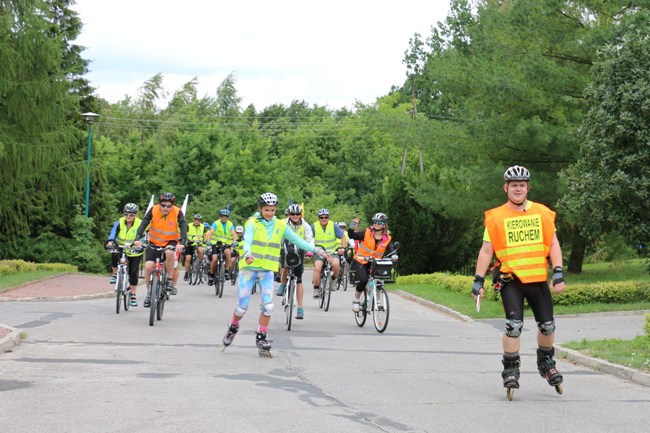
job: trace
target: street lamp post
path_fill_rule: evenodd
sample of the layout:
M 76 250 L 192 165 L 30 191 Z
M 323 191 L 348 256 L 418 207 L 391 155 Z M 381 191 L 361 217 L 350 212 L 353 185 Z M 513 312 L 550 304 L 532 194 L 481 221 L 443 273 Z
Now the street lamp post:
M 99 115 L 91 112 L 81 114 L 85 119 L 88 126 L 88 134 L 87 157 L 87 172 L 85 194 L 85 217 L 88 218 L 89 216 L 89 209 L 90 187 L 90 179 L 91 157 L 92 133 L 91 127 L 94 120 L 99 117 Z

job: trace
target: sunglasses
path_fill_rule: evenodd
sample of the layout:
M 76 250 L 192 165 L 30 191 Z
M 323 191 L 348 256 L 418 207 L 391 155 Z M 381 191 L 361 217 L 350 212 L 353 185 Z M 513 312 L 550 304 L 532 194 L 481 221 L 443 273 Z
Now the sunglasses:
M 297 213 L 291 213 L 288 215 L 293 216 L 301 216 L 301 214 Z
M 136 215 L 135 213 L 127 212 L 126 213 L 125 211 L 124 216 L 128 216 L 132 217 Z
M 224 218 L 228 218 L 230 216 L 228 215 L 221 215 L 220 217 Z
M 160 207 L 163 208 L 168 209 L 172 208 L 173 205 L 171 204 L 160 204 Z
M 330 218 L 327 216 L 320 216 L 319 219 L 325 219 L 325 220 Z
M 385 222 L 381 221 L 373 221 L 372 223 L 375 225 L 381 225 L 381 226 L 385 225 Z

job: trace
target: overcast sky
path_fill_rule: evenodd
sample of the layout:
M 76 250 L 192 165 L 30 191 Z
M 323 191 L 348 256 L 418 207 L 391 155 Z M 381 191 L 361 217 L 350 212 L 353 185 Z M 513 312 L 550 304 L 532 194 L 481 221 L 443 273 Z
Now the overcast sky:
M 198 0 L 175 1 L 167 0 L 76 0 L 74 7 L 85 26 L 76 43 L 85 47 L 84 58 L 91 60 L 89 78 L 98 95 L 113 103 L 128 95 L 135 96 L 143 82 L 159 72 L 163 74 L 165 91 L 172 93 L 197 76 L 199 96 L 216 96 L 216 89 L 229 73 L 234 72 L 243 109 L 252 102 L 258 110 L 275 103 L 290 104 L 292 100 L 303 100 L 310 104 L 326 105 L 333 109 L 353 106 L 355 101 L 370 103 L 404 81 L 406 69 L 402 61 L 409 40 L 416 31 L 426 38 L 434 25 L 446 17 L 449 0 L 402 0 L 398 1 L 364 0 L 252 0 L 244 1 Z

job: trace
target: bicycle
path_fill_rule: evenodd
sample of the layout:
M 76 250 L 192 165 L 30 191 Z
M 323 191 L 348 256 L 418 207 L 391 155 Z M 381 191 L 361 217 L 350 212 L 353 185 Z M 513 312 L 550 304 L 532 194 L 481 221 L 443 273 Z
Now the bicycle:
M 162 320 L 165 302 L 169 297 L 169 293 L 165 290 L 167 286 L 167 273 L 165 265 L 165 250 L 175 250 L 175 246 L 160 247 L 150 245 L 146 246 L 156 252 L 156 256 L 154 268 L 150 276 L 150 280 L 147 290 L 147 295 L 150 300 L 149 326 L 154 326 L 154 319 Z
M 118 264 L 116 277 L 117 277 L 115 285 L 116 301 L 116 314 L 120 314 L 121 305 L 123 300 L 124 306 L 124 310 L 128 311 L 130 304 L 130 294 L 131 296 L 129 280 L 128 261 L 126 254 L 128 252 L 139 252 L 139 250 L 130 248 L 129 245 L 123 247 L 114 245 L 114 246 L 106 249 L 110 254 L 117 253 L 121 254 Z
M 347 291 L 347 288 L 351 281 L 351 268 L 350 264 L 347 259 L 349 251 L 353 251 L 353 249 L 348 247 L 344 255 L 339 255 L 339 258 L 341 266 L 339 277 L 337 281 L 337 291 L 343 289 L 343 291 Z
M 198 255 L 198 249 L 202 245 L 199 243 L 195 243 L 194 247 L 195 247 L 192 255 L 190 260 L 190 264 L 188 274 L 188 283 L 191 285 L 195 285 L 201 282 L 202 278 L 201 271 L 200 266 L 201 268 L 201 262 Z
M 333 276 L 332 265 L 329 260 L 325 260 L 323 267 L 321 271 L 321 276 L 319 288 L 319 307 L 327 312 L 329 309 L 330 302 L 332 289 L 332 280 Z
M 230 277 L 231 285 L 235 286 L 238 277 L 239 269 L 239 254 L 236 249 L 233 249 L 233 253 L 234 263 L 231 267 L 230 272 Z
M 393 260 L 389 257 L 396 253 L 399 243 L 395 242 L 396 249 L 384 258 L 376 259 L 373 257 L 360 257 L 370 262 L 370 270 L 368 273 L 368 282 L 363 293 L 363 298 L 360 304 L 360 310 L 354 313 L 356 322 L 359 327 L 363 327 L 366 321 L 368 315 L 372 314 L 374 326 L 377 332 L 382 333 L 386 330 L 390 315 L 390 305 L 388 295 L 384 287 L 385 280 L 390 278 L 391 273 L 393 266 Z
M 284 250 L 284 257 L 285 261 L 284 265 L 288 270 L 288 276 L 287 285 L 282 298 L 282 305 L 284 306 L 285 316 L 286 316 L 285 321 L 287 325 L 287 331 L 291 330 L 294 308 L 296 308 L 297 302 L 296 296 L 297 282 L 297 277 L 293 270 L 301 264 L 301 258 L 296 246 L 285 242 L 283 246 Z
M 217 254 L 217 261 L 214 275 L 215 295 L 221 298 L 223 294 L 223 292 L 225 281 L 225 255 L 224 250 L 233 246 L 228 244 L 224 244 L 218 240 L 215 250 L 213 245 L 213 254 Z

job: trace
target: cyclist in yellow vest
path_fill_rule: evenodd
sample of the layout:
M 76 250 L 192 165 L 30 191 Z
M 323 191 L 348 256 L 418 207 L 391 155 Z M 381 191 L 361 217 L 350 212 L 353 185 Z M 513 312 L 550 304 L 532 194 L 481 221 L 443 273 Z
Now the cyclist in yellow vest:
M 248 310 L 253 286 L 257 281 L 261 298 L 261 311 L 258 322 L 258 329 L 256 333 L 256 344 L 262 356 L 268 356 L 271 346 L 267 338 L 268 327 L 274 306 L 273 301 L 274 272 L 278 271 L 280 252 L 283 238 L 304 250 L 328 257 L 323 249 L 314 247 L 288 228 L 285 221 L 275 217 L 278 203 L 277 195 L 270 193 L 264 193 L 258 199 L 259 210 L 245 223 L 243 255 L 239 263 L 240 269 L 238 281 L 238 302 L 228 326 L 228 330 L 223 340 L 224 347 L 230 345 L 239 329 L 239 323 Z
M 311 226 L 302 217 L 302 209 L 301 205 L 293 203 L 287 209 L 289 216 L 286 220 L 287 226 L 302 238 L 312 245 L 314 245 L 314 240 Z M 301 260 L 301 264 L 294 269 L 294 273 L 296 276 L 296 293 L 297 307 L 296 319 L 300 320 L 304 319 L 303 299 L 304 299 L 304 286 L 302 281 L 302 277 L 304 272 L 304 251 L 299 249 L 299 253 Z M 288 268 L 281 268 L 280 274 L 281 278 L 281 283 L 276 295 L 283 296 L 286 289 L 286 285 L 288 280 Z M 281 251 L 280 263 L 282 265 L 285 261 L 285 253 L 284 248 Z
M 218 242 L 225 244 L 237 245 L 235 227 L 231 220 L 229 222 L 230 211 L 227 209 L 221 209 L 219 213 L 219 220 L 215 220 L 207 236 L 207 241 L 212 243 L 214 246 Z M 217 262 L 217 254 L 211 254 L 210 272 L 208 278 L 208 285 L 212 285 L 214 282 L 214 274 Z M 225 279 L 229 280 L 229 271 L 231 263 L 232 250 L 229 248 L 224 250 L 225 260 Z
M 107 247 L 111 247 L 115 244 L 121 247 L 132 244 L 135 240 L 137 231 L 142 221 L 137 217 L 138 207 L 136 203 L 128 203 L 123 207 L 124 216 L 117 220 L 114 224 L 107 241 Z M 143 253 L 126 253 L 128 263 L 130 291 L 130 306 L 137 307 L 136 293 L 138 284 L 139 268 Z M 112 265 L 113 275 L 110 283 L 115 283 L 118 263 L 121 256 L 119 253 L 112 253 Z
M 495 273 L 495 289 L 499 290 L 506 315 L 505 332 L 502 339 L 504 353 L 502 362 L 504 367 L 502 375 L 505 388 L 519 388 L 520 336 L 523 328 L 524 300 L 528 301 L 537 323 L 537 364 L 539 373 L 553 386 L 561 385 L 563 378 L 553 361 L 555 326 L 552 295 L 548 284 L 548 259 L 553 269 L 551 285 L 555 292 L 561 292 L 566 288 L 563 276 L 561 247 L 555 232 L 555 213 L 543 205 L 526 199 L 530 188 L 530 172 L 524 167 L 516 165 L 505 170 L 503 188 L 507 196 L 506 204 L 485 212 L 485 231 L 483 244 L 478 256 L 472 295 L 475 301 L 484 294 L 484 277 L 495 254 L 501 266 Z
M 203 258 L 204 251 L 203 244 L 206 233 L 205 227 L 203 224 L 201 215 L 197 213 L 193 218 L 193 224 L 188 226 L 188 237 L 184 252 L 184 266 L 185 268 L 184 281 L 188 281 L 190 264 L 195 248 L 197 249 L 199 264 Z
M 318 223 L 314 223 L 312 227 L 315 244 L 321 246 L 328 252 L 332 252 L 336 251 L 340 254 L 345 254 L 346 240 L 346 234 L 339 226 L 329 219 L 329 211 L 325 208 L 318 210 Z M 318 298 L 321 274 L 324 263 L 324 259 L 318 259 L 314 256 L 313 285 L 314 289 L 313 298 Z M 332 268 L 332 287 L 335 291 L 337 286 L 336 280 L 340 271 L 340 262 L 337 260 L 331 260 Z

